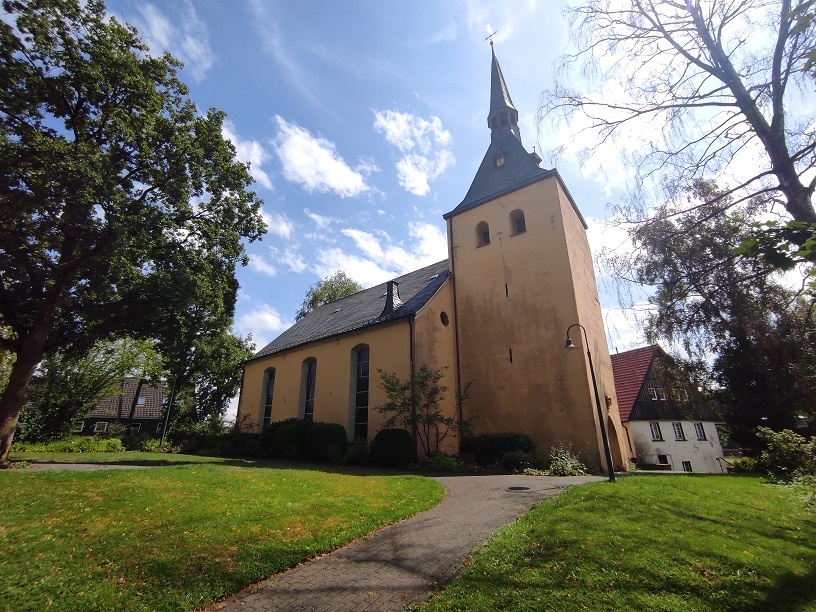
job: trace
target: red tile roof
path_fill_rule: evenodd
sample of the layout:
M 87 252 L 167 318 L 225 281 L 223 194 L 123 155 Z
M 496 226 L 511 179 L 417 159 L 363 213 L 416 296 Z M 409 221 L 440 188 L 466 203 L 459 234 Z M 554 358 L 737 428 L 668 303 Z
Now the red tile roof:
M 611 355 L 612 366 L 620 416 L 623 423 L 628 420 L 655 354 L 660 350 L 657 344 Z

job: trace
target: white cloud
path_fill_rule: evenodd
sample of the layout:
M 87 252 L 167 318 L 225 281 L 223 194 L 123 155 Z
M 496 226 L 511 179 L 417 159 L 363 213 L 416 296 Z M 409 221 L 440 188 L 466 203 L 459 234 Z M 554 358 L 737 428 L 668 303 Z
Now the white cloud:
M 277 271 L 273 264 L 265 259 L 262 255 L 253 253 L 249 255 L 249 268 L 269 276 L 276 276 Z
M 251 140 L 243 140 L 235 133 L 235 127 L 230 120 L 226 120 L 222 127 L 222 136 L 226 139 L 230 140 L 236 149 L 236 155 L 239 160 L 250 164 L 250 173 L 256 181 L 268 189 L 272 189 L 272 183 L 267 173 L 261 169 L 261 165 L 270 157 L 259 141 Z
M 333 192 L 342 197 L 351 197 L 360 195 L 370 190 L 362 174 L 348 166 L 338 153 L 334 144 L 322 138 L 313 136 L 308 130 L 294 123 L 287 122 L 281 116 L 275 116 L 280 131 L 273 144 L 274 149 L 282 164 L 284 176 L 288 181 L 301 184 L 306 191 Z
M 353 239 L 356 244 L 368 257 L 375 258 L 383 258 L 383 251 L 376 237 L 369 233 L 364 231 L 353 229 L 342 229 L 343 234 Z
M 181 4 L 181 10 L 169 18 L 151 3 L 143 3 L 138 6 L 140 17 L 136 19 L 135 25 L 153 53 L 158 53 L 166 50 L 184 63 L 185 67 L 195 81 L 201 81 L 214 63 L 214 55 L 210 47 L 207 27 L 199 16 L 190 0 L 184 0 Z
M 644 330 L 644 324 L 653 307 L 647 302 L 643 301 L 635 304 L 629 308 L 614 307 L 601 309 L 604 321 L 610 353 L 620 352 L 647 345 Z
M 291 272 L 301 273 L 307 270 L 308 266 L 306 262 L 300 253 L 298 253 L 296 248 L 285 249 L 279 260 L 279 261 L 287 266 Z
M 285 239 L 291 238 L 295 230 L 295 225 L 285 214 L 269 213 L 263 210 L 261 212 L 263 219 L 267 226 L 269 232 L 277 235 Z
M 264 304 L 257 308 L 246 313 L 237 319 L 235 326 L 237 332 L 244 334 L 249 333 L 253 333 L 253 339 L 258 349 L 263 348 L 268 342 L 290 326 L 291 322 L 284 320 L 279 313 L 268 305 Z
M 338 270 L 342 270 L 351 278 L 359 283 L 364 287 L 369 287 L 386 281 L 395 277 L 395 271 L 385 269 L 369 259 L 348 253 L 339 248 L 332 248 L 319 251 L 317 255 L 318 260 L 313 267 L 313 271 L 322 278 L 330 275 Z
M 318 229 L 322 230 L 327 228 L 333 223 L 342 222 L 342 219 L 334 217 L 322 215 L 313 212 L 307 208 L 303 210 L 305 214 L 314 221 Z
M 430 190 L 430 183 L 456 162 L 449 148 L 451 144 L 451 134 L 443 128 L 441 120 L 433 115 L 429 120 L 407 113 L 390 110 L 385 111 L 375 111 L 374 128 L 383 133 L 388 143 L 396 147 L 404 156 L 396 164 L 399 183 L 406 191 L 419 196 L 426 195 Z

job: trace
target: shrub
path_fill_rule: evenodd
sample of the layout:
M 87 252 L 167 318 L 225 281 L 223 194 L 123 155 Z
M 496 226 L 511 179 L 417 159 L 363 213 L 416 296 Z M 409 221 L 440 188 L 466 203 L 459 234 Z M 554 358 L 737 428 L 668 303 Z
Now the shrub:
M 462 442 L 462 452 L 473 455 L 476 463 L 483 467 L 495 464 L 500 462 L 505 453 L 516 451 L 520 451 L 526 454 L 535 450 L 536 445 L 528 435 L 519 433 L 487 433 L 464 438 Z
M 385 467 L 401 468 L 408 464 L 411 460 L 413 455 L 412 448 L 413 444 L 411 435 L 406 429 L 383 429 L 378 432 L 375 437 L 373 449 L 375 464 Z
M 316 423 L 306 433 L 303 440 L 304 454 L 305 458 L 310 461 L 324 462 L 328 461 L 337 462 L 344 456 L 348 444 L 346 430 L 342 425 L 334 423 Z
M 761 453 L 756 463 L 757 469 L 765 471 L 783 480 L 787 480 L 799 476 L 807 474 L 816 474 L 816 437 L 811 437 L 810 441 L 790 430 L 785 429 L 779 433 L 765 427 L 758 427 L 757 436 L 767 444 L 767 449 Z
M 530 466 L 527 453 L 520 450 L 514 450 L 512 451 L 507 451 L 503 454 L 500 462 L 502 469 L 508 472 L 520 472 L 525 468 Z
M 198 449 L 200 454 L 213 455 L 221 457 L 242 458 L 255 458 L 263 455 L 263 453 L 258 434 L 238 431 L 231 431 L 218 434 L 213 433 L 203 437 L 202 440 L 206 443 L 206 447 Z
M 420 465 L 420 469 L 440 472 L 453 472 L 458 471 L 463 468 L 464 464 L 459 458 L 442 452 L 438 452 L 431 455 L 423 460 Z
M 273 457 L 280 459 L 300 459 L 305 456 L 304 449 L 304 440 L 307 433 L 315 424 L 311 421 L 299 420 L 295 422 L 278 427 L 274 434 L 272 448 Z
M 357 439 L 348 443 L 346 455 L 343 459 L 343 462 L 348 465 L 363 466 L 369 465 L 371 461 L 370 445 L 368 440 L 361 439 Z
M 728 458 L 727 463 L 729 472 L 738 473 L 752 473 L 757 471 L 756 464 L 756 458 L 744 456 L 742 457 L 734 457 Z
M 273 457 L 273 445 L 275 433 L 283 426 L 299 423 L 302 420 L 295 417 L 269 423 L 259 434 L 259 440 L 262 450 L 264 456 Z
M 589 469 L 582 458 L 580 453 L 576 453 L 571 446 L 560 444 L 550 449 L 548 461 L 548 473 L 552 476 L 580 476 L 589 474 Z
M 157 451 L 161 441 L 158 439 L 145 434 L 127 434 L 120 439 L 126 451 L 152 452 Z
M 49 442 L 35 443 L 14 443 L 14 448 L 15 452 L 74 452 L 79 453 L 102 452 L 121 452 L 125 450 L 121 440 L 117 438 L 101 438 L 94 436 L 71 436 L 66 438 Z

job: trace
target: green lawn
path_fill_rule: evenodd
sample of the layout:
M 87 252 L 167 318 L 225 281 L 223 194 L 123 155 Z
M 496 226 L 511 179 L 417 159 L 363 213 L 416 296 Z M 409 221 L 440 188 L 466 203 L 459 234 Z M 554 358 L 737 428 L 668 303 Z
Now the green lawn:
M 269 575 L 439 503 L 445 492 L 434 480 L 408 475 L 378 475 L 354 470 L 280 469 L 204 463 L 137 470 L 106 470 L 90 472 L 33 472 L 22 470 L 0 470 L 0 610 L 190 610 L 238 590 Z
M 757 477 L 723 476 L 646 476 L 621 478 L 617 483 L 599 483 L 573 488 L 554 500 L 546 501 L 512 525 L 502 530 L 457 581 L 443 589 L 426 607 L 431 610 L 677 610 L 816 610 L 816 514 L 788 492 Z
M 157 465 L 219 463 L 239 465 L 247 465 L 246 461 L 239 459 L 233 459 L 214 457 L 156 452 L 125 451 L 121 452 L 30 452 L 24 451 L 16 453 L 13 448 L 9 458 L 11 462 L 26 461 L 41 463 L 50 462 L 112 464 Z

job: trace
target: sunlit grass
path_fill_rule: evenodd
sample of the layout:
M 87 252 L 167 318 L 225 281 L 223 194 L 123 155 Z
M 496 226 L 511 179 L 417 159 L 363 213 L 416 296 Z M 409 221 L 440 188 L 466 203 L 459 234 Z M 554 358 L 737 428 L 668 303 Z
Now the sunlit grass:
M 0 610 L 188 610 L 200 606 L 304 560 L 434 505 L 444 496 L 440 484 L 418 476 L 328 472 L 311 469 L 277 469 L 201 464 L 138 470 L 109 470 L 90 472 L 49 472 L 3 471 L 0 478 Z
M 156 452 L 125 451 L 119 452 L 90 452 L 86 453 L 70 452 L 56 452 L 12 451 L 9 457 L 11 461 L 27 461 L 40 463 L 49 462 L 112 464 L 151 465 L 167 465 L 183 463 L 194 463 L 198 464 L 212 463 L 243 464 L 247 462 L 241 460 L 193 455 Z
M 500 533 L 455 583 L 447 587 L 427 606 L 431 610 L 674 610 L 816 610 L 816 515 L 786 490 L 755 477 L 720 476 L 706 477 L 627 477 L 615 483 L 596 483 L 571 489 L 559 498 L 545 502 Z

